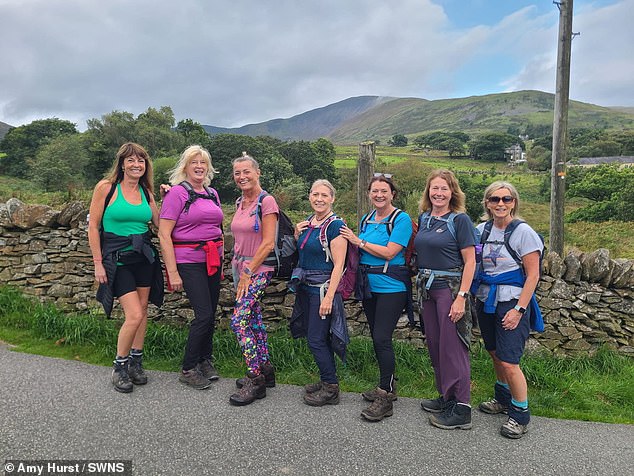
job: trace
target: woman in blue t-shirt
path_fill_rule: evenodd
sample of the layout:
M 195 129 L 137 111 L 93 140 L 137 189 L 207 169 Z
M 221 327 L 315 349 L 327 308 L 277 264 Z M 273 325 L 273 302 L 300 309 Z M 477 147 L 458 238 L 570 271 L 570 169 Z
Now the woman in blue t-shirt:
M 332 208 L 335 198 L 335 189 L 328 180 L 318 180 L 313 183 L 309 195 L 309 201 L 314 213 L 308 219 L 297 223 L 295 230 L 299 253 L 298 269 L 294 270 L 292 281 L 297 281 L 296 288 L 297 294 L 291 324 L 294 337 L 306 335 L 308 344 L 320 372 L 320 381 L 305 386 L 304 403 L 313 406 L 320 406 L 339 403 L 339 389 L 334 356 L 339 343 L 344 346 L 348 343 L 347 331 L 341 295 L 336 292 L 344 270 L 346 256 L 347 242 L 340 234 L 340 230 L 344 224 L 343 220 L 335 216 Z M 296 333 L 297 326 L 301 327 Z
M 393 414 L 393 402 L 396 398 L 394 379 L 395 360 L 392 342 L 392 336 L 407 301 L 407 281 L 412 280 L 405 264 L 404 250 L 408 244 L 412 233 L 412 221 L 408 214 L 396 208 L 392 203 L 398 193 L 390 176 L 380 174 L 374 176 L 368 187 L 370 201 L 374 209 L 361 220 L 358 237 L 348 227 L 342 227 L 341 234 L 349 241 L 360 248 L 359 284 L 365 291 L 362 301 L 363 308 L 370 327 L 374 348 L 380 371 L 380 379 L 378 387 L 362 394 L 363 398 L 373 403 L 360 414 L 367 420 L 378 421 Z
M 422 213 L 419 219 L 419 229 L 414 242 L 416 248 L 419 271 L 417 279 L 419 303 L 426 336 L 426 341 L 435 375 L 435 383 L 440 396 L 434 399 L 426 399 L 421 402 L 422 409 L 431 413 L 430 424 L 445 429 L 471 429 L 470 382 L 470 361 L 469 352 L 471 324 L 470 306 L 468 308 L 469 290 L 475 273 L 475 236 L 473 224 L 465 211 L 465 197 L 454 174 L 448 170 L 435 170 L 428 176 L 420 208 Z

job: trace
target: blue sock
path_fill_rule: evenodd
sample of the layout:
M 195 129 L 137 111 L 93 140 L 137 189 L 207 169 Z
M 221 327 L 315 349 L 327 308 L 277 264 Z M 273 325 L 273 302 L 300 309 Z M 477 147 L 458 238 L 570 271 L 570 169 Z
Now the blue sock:
M 496 381 L 494 388 L 494 397 L 500 404 L 505 405 L 509 405 L 511 400 L 511 395 L 510 390 L 508 384 L 500 382 L 501 381 Z
M 511 399 L 511 404 L 519 409 L 523 410 L 527 410 L 528 408 L 528 400 L 525 400 L 521 402 L 516 401 L 515 399 Z
M 510 390 L 510 389 L 509 385 L 498 380 L 496 380 L 496 385 L 499 385 L 505 388 Z

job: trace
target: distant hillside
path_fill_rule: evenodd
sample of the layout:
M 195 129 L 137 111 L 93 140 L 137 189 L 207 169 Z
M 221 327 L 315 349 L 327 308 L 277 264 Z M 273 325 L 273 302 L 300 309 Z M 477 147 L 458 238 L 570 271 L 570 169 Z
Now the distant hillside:
M 285 140 L 313 140 L 323 137 L 327 137 L 343 123 L 350 119 L 393 99 L 389 97 L 367 96 L 361 96 L 347 99 L 324 107 L 319 108 L 285 119 L 276 119 L 256 124 L 251 124 L 236 128 L 224 128 L 202 125 L 209 134 L 230 133 L 253 136 L 266 135 Z
M 551 129 L 554 111 L 554 95 L 538 91 L 521 91 L 464 98 L 428 101 L 419 99 L 398 99 L 378 106 L 348 121 L 329 136 L 335 143 L 352 143 L 369 139 L 386 139 L 397 133 L 413 136 L 433 130 L 448 130 L 461 131 L 472 134 L 488 130 L 507 131 L 510 127 L 525 130 L 528 125 L 535 129 Z M 587 127 L 606 128 L 634 128 L 634 114 L 571 100 L 569 110 L 569 128 Z
M 269 135 L 282 139 L 302 139 L 311 140 L 320 137 L 327 137 L 337 144 L 351 144 L 370 139 L 386 141 L 395 134 L 403 134 L 411 137 L 434 130 L 462 131 L 471 134 L 489 130 L 506 131 L 513 127 L 525 132 L 528 125 L 534 130 L 549 130 L 552 126 L 555 95 L 538 91 L 521 91 L 455 99 L 429 100 L 414 98 L 396 98 L 369 96 L 352 98 L 321 108 L 315 109 L 287 119 L 278 119 L 231 129 L 203 126 L 210 133 L 233 133 L 249 135 Z M 634 129 L 634 115 L 631 108 L 608 108 L 571 100 L 569 111 L 569 128 L 585 127 Z
M 0 140 L 2 140 L 6 134 L 13 126 L 11 126 L 8 124 L 4 123 L 0 121 Z

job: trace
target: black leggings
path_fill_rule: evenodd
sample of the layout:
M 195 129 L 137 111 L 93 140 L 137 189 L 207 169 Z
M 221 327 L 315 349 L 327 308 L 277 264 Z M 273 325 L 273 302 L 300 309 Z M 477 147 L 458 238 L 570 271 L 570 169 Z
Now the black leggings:
M 372 298 L 362 301 L 363 308 L 370 327 L 374 348 L 380 371 L 380 378 L 379 387 L 389 392 L 394 390 L 395 357 L 392 342 L 392 336 L 407 301 L 407 293 L 403 291 L 394 293 L 373 293 Z
M 207 275 L 206 263 L 185 263 L 176 265 L 183 282 L 183 286 L 194 313 L 194 318 L 191 322 L 183 363 L 183 370 L 190 370 L 204 360 L 212 358 L 213 335 L 215 323 L 215 315 L 219 298 L 220 286 L 220 270 L 211 276 Z

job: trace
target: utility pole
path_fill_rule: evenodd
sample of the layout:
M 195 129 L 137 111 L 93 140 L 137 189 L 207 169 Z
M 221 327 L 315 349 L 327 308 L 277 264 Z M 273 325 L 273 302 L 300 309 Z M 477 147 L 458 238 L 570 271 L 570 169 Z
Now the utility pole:
M 560 12 L 559 25 L 556 86 L 553 129 L 551 185 L 550 222 L 550 251 L 554 251 L 563 259 L 564 245 L 564 218 L 566 163 L 566 149 L 568 118 L 570 72 L 572 32 L 573 0 L 563 0 L 559 2 L 554 1 Z

